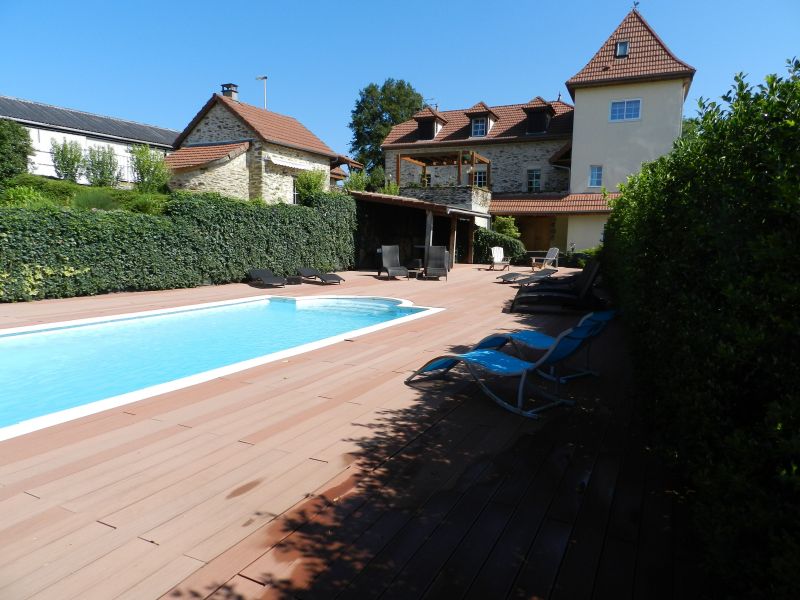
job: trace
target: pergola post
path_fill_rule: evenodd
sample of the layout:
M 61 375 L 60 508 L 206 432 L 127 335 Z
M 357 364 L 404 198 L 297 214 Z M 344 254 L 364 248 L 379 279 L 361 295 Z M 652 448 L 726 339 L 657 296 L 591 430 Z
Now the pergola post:
M 401 161 L 401 155 L 402 154 L 398 153 L 396 159 L 396 182 L 398 186 L 400 185 L 400 181 Z
M 486 166 L 487 172 L 487 188 L 491 189 L 491 162 L 488 162 Z
M 433 227 L 433 212 L 429 208 L 426 212 L 426 226 L 424 244 L 425 245 L 424 252 L 424 264 L 427 265 L 427 261 L 428 249 L 432 245 Z
M 472 265 L 474 261 L 474 244 L 473 244 L 475 229 L 475 218 L 473 217 L 470 222 L 469 229 L 467 244 L 467 262 Z
M 450 269 L 454 266 L 455 262 L 456 252 L 456 241 L 458 221 L 458 217 L 455 215 L 451 215 L 450 232 L 449 246 L 450 256 Z
M 459 150 L 457 160 L 457 177 L 456 186 L 462 186 L 462 152 L 463 151 Z
M 427 171 L 427 165 L 423 164 L 422 169 L 422 182 L 423 187 L 427 187 L 426 177 Z

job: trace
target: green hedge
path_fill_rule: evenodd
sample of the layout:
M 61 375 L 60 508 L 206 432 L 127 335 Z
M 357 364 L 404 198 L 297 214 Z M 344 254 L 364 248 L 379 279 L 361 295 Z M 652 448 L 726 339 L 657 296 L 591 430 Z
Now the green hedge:
M 792 597 L 800 586 L 800 357 L 800 165 L 800 62 L 793 62 L 788 79 L 769 77 L 766 85 L 753 89 L 739 77 L 725 109 L 713 103 L 702 105 L 697 133 L 678 141 L 672 153 L 646 166 L 625 185 L 607 224 L 603 257 L 607 276 L 626 315 L 640 390 L 654 431 L 662 448 L 685 468 L 693 486 L 695 527 L 704 545 L 705 568 L 714 597 Z
M 498 246 L 503 247 L 505 257 L 510 257 L 513 264 L 519 264 L 524 262 L 526 258 L 526 251 L 524 246 L 521 241 L 515 238 L 482 228 L 478 228 L 475 232 L 474 239 L 474 261 L 479 264 L 492 262 L 491 248 Z
M 324 270 L 349 268 L 353 262 L 353 233 L 355 226 L 355 203 L 348 195 L 324 193 L 313 199 L 312 206 L 272 205 L 228 199 L 213 195 L 183 194 L 174 195 L 164 208 L 164 215 L 137 214 L 124 211 L 82 211 L 63 209 L 44 209 L 0 208 L 0 302 L 88 295 L 115 291 L 165 289 L 196 286 L 205 283 L 241 282 L 250 268 L 265 267 L 282 274 L 294 273 L 299 266 L 310 266 Z

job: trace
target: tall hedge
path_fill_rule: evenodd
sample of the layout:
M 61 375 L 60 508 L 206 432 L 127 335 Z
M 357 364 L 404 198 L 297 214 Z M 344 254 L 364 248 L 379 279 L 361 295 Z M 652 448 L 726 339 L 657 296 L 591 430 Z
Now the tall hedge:
M 355 226 L 355 203 L 348 195 L 323 194 L 314 199 L 313 206 L 275 205 L 239 201 L 212 195 L 175 194 L 166 206 L 164 215 L 149 215 L 120 211 L 82 211 L 63 209 L 42 209 L 0 208 L 0 302 L 85 295 L 126 290 L 153 290 L 196 286 L 205 283 L 241 282 L 250 268 L 266 267 L 283 274 L 294 273 L 299 266 L 310 266 L 324 270 L 348 268 L 353 262 L 353 233 Z
M 498 246 L 503 247 L 505 257 L 510 258 L 512 263 L 517 264 L 524 260 L 526 256 L 526 251 L 524 246 L 520 240 L 497 232 L 482 228 L 478 228 L 475 232 L 474 239 L 474 259 L 476 263 L 490 263 L 492 260 L 491 248 Z
M 660 444 L 686 471 L 694 488 L 694 514 L 714 597 L 792 598 L 800 585 L 800 307 L 800 61 L 793 61 L 787 78 L 771 77 L 754 89 L 739 76 L 732 91 L 723 98 L 728 106 L 703 102 L 697 132 L 678 141 L 672 153 L 650 164 L 624 186 L 606 227 L 604 258 L 607 273 L 630 326 L 632 349 L 643 401 Z

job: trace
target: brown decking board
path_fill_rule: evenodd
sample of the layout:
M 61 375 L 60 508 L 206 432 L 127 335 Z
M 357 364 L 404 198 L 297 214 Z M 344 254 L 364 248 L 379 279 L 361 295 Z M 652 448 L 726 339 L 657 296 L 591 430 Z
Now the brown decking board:
M 457 373 L 441 381 L 407 387 L 402 380 L 414 369 L 438 354 L 462 351 L 492 332 L 535 326 L 553 334 L 574 323 L 580 314 L 515 315 L 503 312 L 516 287 L 496 284 L 494 272 L 459 264 L 447 282 L 377 280 L 372 273 L 347 273 L 347 283 L 337 288 L 307 285 L 271 290 L 235 285 L 0 305 L 0 328 L 201 303 L 257 295 L 383 295 L 447 309 L 442 313 L 0 443 L 0 597 L 19 598 L 312 598 L 367 598 L 642 597 L 687 597 L 694 588 L 687 517 L 672 492 L 670 475 L 644 448 L 640 419 L 633 417 L 627 361 L 618 323 L 614 323 L 594 347 L 591 357 L 604 376 L 574 381 L 561 390 L 577 398 L 577 407 L 551 410 L 535 422 L 502 411 Z

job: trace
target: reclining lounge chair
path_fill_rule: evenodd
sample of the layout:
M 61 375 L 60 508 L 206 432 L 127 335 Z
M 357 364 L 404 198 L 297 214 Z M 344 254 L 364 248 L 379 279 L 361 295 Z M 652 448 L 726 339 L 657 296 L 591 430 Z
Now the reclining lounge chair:
M 548 280 L 519 289 L 511 305 L 511 312 L 516 312 L 521 309 L 534 312 L 538 306 L 557 306 L 570 309 L 587 309 L 591 310 L 603 308 L 605 303 L 593 294 L 593 287 L 599 272 L 599 262 L 593 261 L 586 265 L 582 272 L 563 283 L 556 281 Z
M 485 349 L 472 351 L 462 354 L 440 356 L 428 362 L 406 379 L 407 385 L 418 376 L 443 376 L 459 364 L 463 364 L 471 376 L 485 393 L 500 406 L 516 414 L 529 418 L 538 418 L 539 412 L 560 405 L 572 405 L 575 401 L 558 397 L 558 390 L 561 378 L 557 376 L 553 379 L 556 388 L 552 394 L 538 385 L 534 394 L 547 401 L 544 405 L 526 408 L 526 384 L 534 377 L 539 370 L 554 368 L 577 351 L 594 330 L 595 324 L 587 324 L 567 330 L 560 334 L 544 354 L 535 362 L 528 362 L 496 350 Z M 515 402 L 509 402 L 491 390 L 484 381 L 482 376 L 482 372 L 501 377 L 520 377 Z
M 387 277 L 394 277 L 405 276 L 408 280 L 409 276 L 408 269 L 400 264 L 399 253 L 399 246 L 395 245 L 390 245 L 388 246 L 381 246 L 382 262 L 382 268 L 387 271 Z
M 316 269 L 308 268 L 298 268 L 298 273 L 301 277 L 309 279 L 317 279 L 324 284 L 331 284 L 335 283 L 339 284 L 345 281 L 345 279 L 335 273 L 322 273 Z
M 286 278 L 274 275 L 272 271 L 268 269 L 253 269 L 248 272 L 249 279 L 256 283 L 273 286 L 286 286 Z

